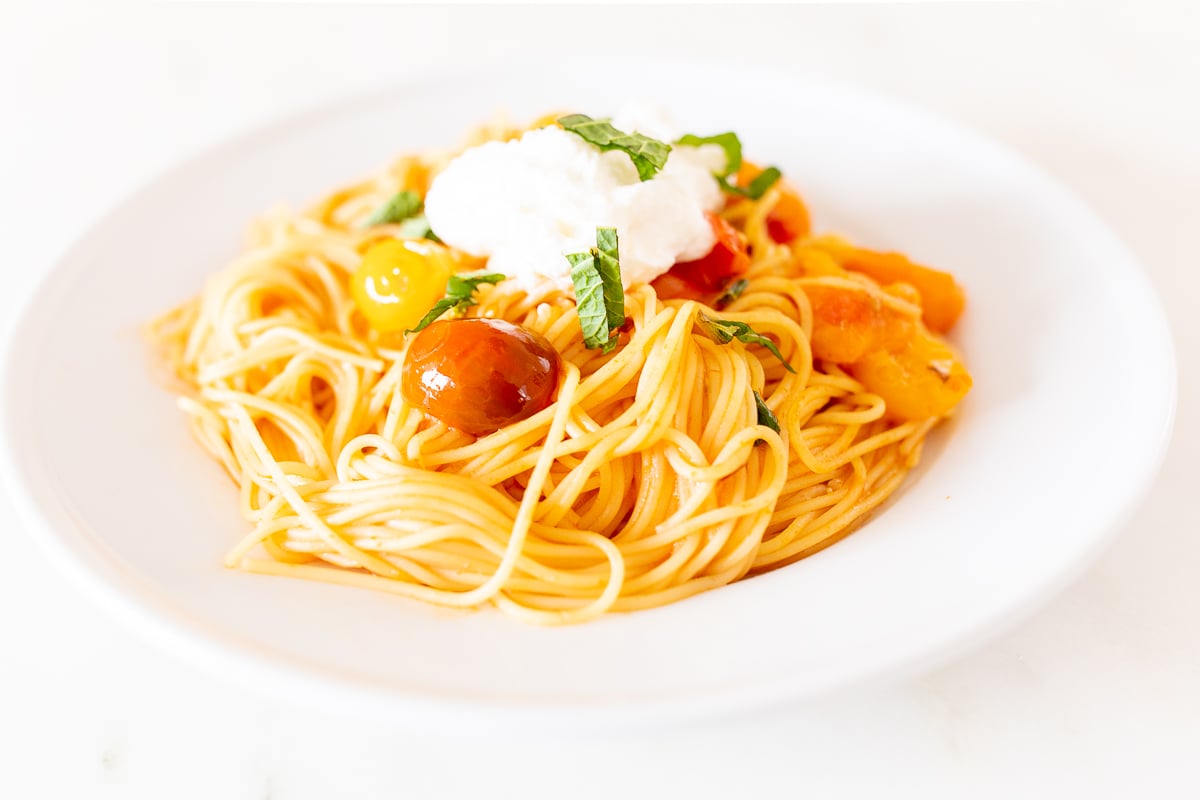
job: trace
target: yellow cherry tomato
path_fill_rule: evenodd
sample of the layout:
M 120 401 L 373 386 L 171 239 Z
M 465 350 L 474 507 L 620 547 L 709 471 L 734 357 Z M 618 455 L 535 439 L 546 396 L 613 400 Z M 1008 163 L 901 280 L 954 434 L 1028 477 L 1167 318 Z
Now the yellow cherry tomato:
M 414 327 L 429 309 L 444 295 L 447 281 L 452 271 L 458 271 L 457 259 L 448 248 L 423 240 L 384 239 L 370 246 L 350 280 L 350 289 L 353 300 L 373 329 L 382 332 L 399 332 Z

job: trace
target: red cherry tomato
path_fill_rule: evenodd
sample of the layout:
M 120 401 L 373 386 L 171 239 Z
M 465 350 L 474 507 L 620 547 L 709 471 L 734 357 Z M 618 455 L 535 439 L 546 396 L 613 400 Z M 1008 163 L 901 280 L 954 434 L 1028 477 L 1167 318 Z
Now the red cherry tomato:
M 703 291 L 687 281 L 669 272 L 654 279 L 651 284 L 660 300 L 680 299 L 697 301 L 707 303 L 713 299 L 713 293 Z
M 437 321 L 418 333 L 410 344 L 402 370 L 401 391 L 405 400 L 452 427 L 475 436 L 487 435 L 509 424 L 525 419 L 550 405 L 556 387 L 560 361 L 558 353 L 544 337 L 521 326 L 500 320 L 483 318 Z
M 703 257 L 692 261 L 676 263 L 667 274 L 679 279 L 694 287 L 700 293 L 710 293 L 719 292 L 734 277 L 745 271 L 749 265 L 749 257 L 744 238 L 731 224 L 711 212 L 708 216 L 716 241 L 711 251 Z

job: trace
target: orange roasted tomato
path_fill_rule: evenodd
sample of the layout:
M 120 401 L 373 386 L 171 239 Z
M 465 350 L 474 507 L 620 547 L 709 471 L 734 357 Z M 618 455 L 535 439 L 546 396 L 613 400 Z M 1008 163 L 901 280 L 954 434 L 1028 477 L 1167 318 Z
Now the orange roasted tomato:
M 888 316 L 878 301 L 866 292 L 816 285 L 806 287 L 805 291 L 813 310 L 813 329 L 810 343 L 814 357 L 842 364 L 855 362 L 877 346 L 888 321 Z
M 401 391 L 405 400 L 451 427 L 476 436 L 485 436 L 505 426 L 527 418 L 550 405 L 557 385 L 561 357 L 547 339 L 539 334 L 521 326 L 497 319 L 474 318 L 434 322 L 415 336 L 410 343 L 402 369 Z
M 971 388 L 971 377 L 953 349 L 928 330 L 921 321 L 892 311 L 865 291 L 834 286 L 812 285 L 804 288 L 813 309 L 812 350 L 814 357 L 843 364 L 868 390 L 884 398 L 889 419 L 916 420 L 942 416 L 950 412 Z M 916 292 L 905 284 L 884 289 L 893 293 Z
M 900 253 L 874 251 L 853 246 L 834 237 L 824 237 L 814 242 L 815 246 L 828 253 L 845 269 L 865 274 L 880 284 L 905 283 L 917 289 L 923 309 L 923 320 L 931 330 L 941 333 L 949 331 L 961 315 L 965 304 L 965 294 L 951 274 L 915 263 Z
M 789 243 L 804 236 L 809 232 L 810 226 L 808 211 L 798 193 L 785 181 L 781 180 L 778 198 L 775 205 L 767 216 L 766 223 L 768 235 L 777 243 Z
M 849 366 L 849 370 L 871 391 L 881 396 L 886 404 L 888 418 L 904 420 L 918 420 L 947 415 L 963 398 L 972 387 L 972 379 L 957 355 L 950 346 L 922 328 L 918 328 L 913 337 L 897 350 L 881 348 L 870 351 L 859 360 Z

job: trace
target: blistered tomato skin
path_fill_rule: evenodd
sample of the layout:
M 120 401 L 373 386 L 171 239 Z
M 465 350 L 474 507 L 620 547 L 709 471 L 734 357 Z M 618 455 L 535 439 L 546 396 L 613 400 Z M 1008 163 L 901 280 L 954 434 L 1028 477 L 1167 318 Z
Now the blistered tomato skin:
M 405 400 L 451 427 L 476 436 L 483 436 L 533 415 L 551 404 L 558 380 L 560 357 L 549 341 L 542 336 L 521 326 L 500 320 L 480 318 L 436 321 L 415 335 L 409 345 L 402 371 L 401 391 Z

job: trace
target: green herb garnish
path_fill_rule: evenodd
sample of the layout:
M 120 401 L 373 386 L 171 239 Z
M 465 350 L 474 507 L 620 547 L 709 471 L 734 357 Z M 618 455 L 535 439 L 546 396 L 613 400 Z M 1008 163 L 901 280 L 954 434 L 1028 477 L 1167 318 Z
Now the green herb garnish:
M 696 323 L 707 336 L 719 344 L 727 344 L 735 339 L 745 344 L 756 344 L 767 348 L 774 356 L 780 360 L 788 371 L 795 373 L 794 368 L 784 358 L 773 341 L 757 332 L 750 326 L 743 322 L 717 319 L 713 319 L 701 312 L 697 316 Z
M 574 133 L 603 151 L 618 150 L 627 153 L 637 170 L 640 181 L 650 180 L 665 164 L 671 149 L 670 145 L 638 133 L 626 133 L 614 127 L 607 119 L 595 120 L 583 114 L 572 114 L 558 119 L 557 122 L 566 130 Z
M 691 134 L 685 135 L 675 143 L 692 146 L 712 144 L 722 147 L 726 156 L 726 164 L 724 169 L 714 174 L 723 191 L 756 200 L 761 198 L 781 177 L 781 171 L 773 166 L 765 169 L 744 188 L 730 183 L 729 178 L 737 173 L 742 164 L 742 146 L 740 140 L 734 132 L 728 132 L 704 137 Z
M 425 239 L 440 243 L 443 242 L 432 230 L 425 214 L 417 214 L 401 222 L 398 231 L 398 237 L 409 239 Z
M 399 223 L 419 213 L 423 204 L 421 197 L 417 193 L 410 190 L 404 190 L 396 194 L 374 212 L 364 223 L 365 227 L 370 227 L 378 225 Z
M 696 147 L 708 144 L 714 144 L 719 146 L 724 150 L 726 157 L 726 164 L 724 170 L 714 174 L 720 179 L 736 174 L 742 165 L 742 146 L 737 135 L 733 131 L 709 136 L 702 137 L 692 134 L 688 134 L 679 139 L 676 143 Z
M 572 267 L 570 272 L 576 296 L 577 312 L 586 348 L 599 348 L 607 354 L 617 345 L 616 333 L 625 321 L 623 286 L 620 271 L 617 233 L 615 228 L 597 227 L 596 232 L 597 246 L 584 253 L 576 253 L 565 256 Z
M 765 169 L 749 182 L 746 187 L 741 187 L 731 184 L 726 180 L 718 179 L 724 192 L 739 195 L 754 200 L 760 199 L 780 178 L 782 173 L 778 168 L 772 166 Z
M 733 302 L 741 296 L 750 283 L 747 279 L 741 278 L 728 285 L 714 302 L 714 307 L 721 309 Z
M 770 428 L 777 433 L 781 432 L 779 421 L 756 390 L 753 394 L 755 401 L 757 413 L 757 424 Z
M 480 284 L 495 284 L 505 279 L 505 275 L 498 273 L 487 273 L 480 271 L 458 275 L 451 275 L 447 282 L 446 293 L 422 318 L 415 327 L 405 332 L 410 333 L 421 331 L 448 311 L 459 313 L 476 304 L 473 295 Z

